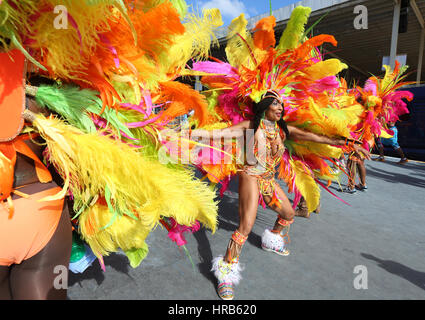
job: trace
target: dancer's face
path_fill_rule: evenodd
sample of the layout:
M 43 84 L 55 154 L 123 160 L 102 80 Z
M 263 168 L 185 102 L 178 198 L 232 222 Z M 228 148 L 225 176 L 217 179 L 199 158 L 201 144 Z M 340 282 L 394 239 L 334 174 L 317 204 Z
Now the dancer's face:
M 265 118 L 270 121 L 277 121 L 281 119 L 283 112 L 283 106 L 281 102 L 277 99 L 274 99 L 270 106 L 268 108 L 265 113 Z

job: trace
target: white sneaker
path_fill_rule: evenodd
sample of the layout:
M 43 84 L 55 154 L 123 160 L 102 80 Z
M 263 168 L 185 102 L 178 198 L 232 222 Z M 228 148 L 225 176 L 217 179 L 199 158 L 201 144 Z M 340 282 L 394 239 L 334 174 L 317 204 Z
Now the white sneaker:
M 262 237 L 262 243 L 261 247 L 266 251 L 273 252 L 279 255 L 286 256 L 290 255 L 290 251 L 286 248 L 285 237 L 279 233 L 272 232 L 270 229 L 266 229 L 263 234 Z
M 237 257 L 230 263 L 224 262 L 222 255 L 213 259 L 212 264 L 212 270 L 214 274 L 218 281 L 217 292 L 220 298 L 224 300 L 233 300 L 234 296 L 234 288 L 240 281 L 242 277 L 241 276 L 242 267 L 239 262 Z

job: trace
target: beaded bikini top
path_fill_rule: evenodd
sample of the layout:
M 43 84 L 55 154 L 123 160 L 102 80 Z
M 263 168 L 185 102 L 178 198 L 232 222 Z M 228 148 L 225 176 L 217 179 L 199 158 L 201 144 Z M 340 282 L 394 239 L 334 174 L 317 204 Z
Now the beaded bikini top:
M 255 157 L 258 162 L 254 165 L 245 165 L 244 170 L 247 174 L 252 175 L 273 178 L 276 171 L 276 167 L 280 162 L 285 149 L 282 139 L 279 136 L 281 130 L 276 122 L 263 119 L 260 124 L 259 129 L 261 132 L 254 144 L 254 153 Z M 264 146 L 261 148 L 258 146 Z

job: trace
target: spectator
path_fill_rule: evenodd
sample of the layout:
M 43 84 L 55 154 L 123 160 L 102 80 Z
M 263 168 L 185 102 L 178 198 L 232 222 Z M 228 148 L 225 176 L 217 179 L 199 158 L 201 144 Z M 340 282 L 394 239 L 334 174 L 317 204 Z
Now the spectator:
M 368 188 L 366 184 L 366 168 L 364 162 L 364 157 L 357 153 L 354 153 L 348 157 L 346 168 L 349 176 L 349 179 L 347 187 L 343 189 L 343 192 L 352 194 L 357 192 L 357 190 L 362 191 L 366 191 Z M 357 174 L 359 177 L 360 183 L 356 185 L 355 183 Z

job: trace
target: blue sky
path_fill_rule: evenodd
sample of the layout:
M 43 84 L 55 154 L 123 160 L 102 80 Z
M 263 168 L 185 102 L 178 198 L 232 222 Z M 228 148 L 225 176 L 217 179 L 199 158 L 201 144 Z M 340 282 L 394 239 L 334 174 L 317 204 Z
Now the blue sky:
M 198 8 L 200 12 L 203 7 L 216 8 L 220 9 L 224 22 L 224 26 L 230 24 L 231 20 L 236 17 L 243 13 L 245 14 L 245 17 L 252 17 L 264 13 L 269 12 L 270 8 L 270 4 L 269 0 L 186 0 L 187 5 L 192 5 L 195 10 Z M 271 0 L 273 10 L 292 4 L 298 2 L 298 0 Z

